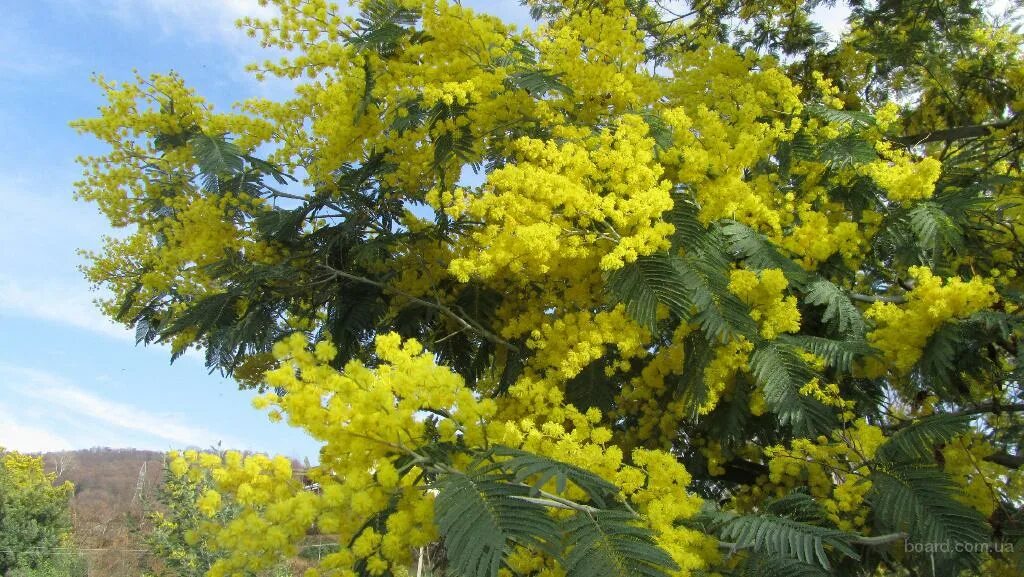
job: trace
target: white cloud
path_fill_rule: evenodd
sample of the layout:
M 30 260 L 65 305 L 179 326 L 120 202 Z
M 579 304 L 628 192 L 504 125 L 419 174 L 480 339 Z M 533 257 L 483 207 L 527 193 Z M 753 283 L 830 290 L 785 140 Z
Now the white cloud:
M 849 6 L 843 4 L 829 5 L 822 4 L 816 7 L 812 12 L 811 19 L 820 25 L 835 43 L 848 29 L 848 21 L 851 11 Z
M 42 427 L 25 424 L 18 421 L 13 411 L 7 406 L 0 404 L 0 447 L 25 452 L 42 452 L 67 450 L 73 448 L 73 444 L 65 438 Z
M 236 29 L 235 22 L 240 18 L 247 16 L 264 18 L 274 15 L 274 8 L 260 6 L 257 0 L 74 0 L 78 10 L 98 10 L 126 25 L 133 26 L 149 26 L 156 24 L 163 34 L 200 40 L 221 42 L 241 49 L 248 44 L 255 46 L 256 43 L 247 39 L 243 31 Z
M 132 332 L 110 321 L 97 308 L 83 282 L 81 286 L 44 283 L 33 286 L 27 286 L 14 280 L 0 277 L 0 311 L 11 315 L 37 319 L 67 325 L 108 337 L 129 342 L 133 340 Z
M 207 429 L 186 422 L 176 416 L 156 413 L 128 404 L 109 400 L 81 388 L 55 374 L 31 368 L 0 364 L 0 379 L 8 391 L 6 396 L 20 395 L 27 404 L 41 404 L 49 416 L 46 423 L 37 423 L 27 426 L 5 418 L 4 423 L 13 422 L 8 431 L 0 428 L 0 443 L 10 443 L 10 448 L 20 448 L 7 439 L 7 434 L 25 444 L 32 445 L 32 434 L 38 434 L 38 444 L 57 446 L 72 445 L 48 429 L 57 419 L 53 415 L 62 415 L 87 432 L 75 436 L 75 448 L 85 448 L 97 444 L 96 439 L 114 437 L 120 439 L 140 434 L 151 441 L 140 440 L 136 445 L 162 446 L 166 445 L 207 447 L 222 441 L 225 446 L 239 447 L 243 445 Z M 160 439 L 163 443 L 153 444 L 151 439 Z

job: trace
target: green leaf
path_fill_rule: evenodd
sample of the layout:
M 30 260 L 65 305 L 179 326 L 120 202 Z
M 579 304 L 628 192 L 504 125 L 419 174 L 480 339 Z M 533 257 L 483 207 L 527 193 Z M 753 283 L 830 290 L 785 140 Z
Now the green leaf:
M 524 482 L 533 476 L 532 486 L 535 492 L 551 480 L 555 481 L 556 493 L 563 494 L 569 481 L 586 492 L 597 506 L 603 508 L 614 502 L 615 497 L 619 491 L 618 487 L 590 471 L 546 457 L 506 446 L 495 445 L 492 454 L 503 459 L 490 468 L 510 473 L 515 482 Z
M 921 418 L 892 434 L 877 450 L 875 458 L 880 461 L 890 463 L 925 462 L 930 463 L 934 462 L 936 449 L 968 430 L 971 416 L 944 414 L 938 414 Z
M 863 318 L 858 308 L 853 303 L 845 291 L 831 282 L 824 279 L 818 279 L 810 284 L 804 297 L 804 301 L 809 304 L 825 307 L 822 319 L 840 333 L 848 335 L 863 335 L 865 331 L 865 326 Z
M 693 305 L 688 296 L 688 284 L 679 269 L 680 258 L 663 253 L 640 257 L 634 262 L 627 265 L 609 275 L 608 286 L 617 302 L 625 303 L 628 314 L 637 322 L 653 333 L 656 331 L 656 312 L 658 303 L 664 304 L 678 317 L 684 320 L 690 318 Z
M 977 559 L 976 547 L 968 548 L 964 545 L 975 546 L 989 541 L 989 532 L 987 524 L 978 512 L 955 499 L 958 489 L 944 472 L 934 467 L 911 464 L 876 466 L 870 477 L 872 486 L 865 499 L 871 504 L 876 524 L 883 532 L 907 532 L 911 542 L 938 545 L 949 548 L 949 555 L 935 554 L 950 560 L 956 559 L 970 561 Z M 954 553 L 958 548 L 962 553 Z
M 652 111 L 644 111 L 641 115 L 649 127 L 649 135 L 653 138 L 658 149 L 662 150 L 666 150 L 672 146 L 674 139 L 672 128 L 659 116 Z
M 200 133 L 190 137 L 189 143 L 204 183 L 204 188 L 212 192 L 219 192 L 219 177 L 228 176 L 241 171 L 244 165 L 244 161 L 241 149 L 227 140 L 224 135 L 210 136 Z
M 826 141 L 820 144 L 817 151 L 819 160 L 833 168 L 847 168 L 877 160 L 878 156 L 873 144 L 857 135 L 845 135 L 838 138 Z
M 781 498 L 769 500 L 765 506 L 765 512 L 774 515 L 788 518 L 793 520 L 816 525 L 830 524 L 827 509 L 817 500 L 807 492 L 805 486 L 794 490 Z
M 813 378 L 814 374 L 800 356 L 793 349 L 778 342 L 762 341 L 756 344 L 750 359 L 751 372 L 762 387 L 766 403 L 771 410 L 778 415 L 782 423 L 791 425 L 797 434 L 803 436 L 814 436 L 830 431 L 837 425 L 835 416 L 830 409 L 814 398 L 801 394 L 799 390 Z
M 817 564 L 827 570 L 832 569 L 826 548 L 856 560 L 859 556 L 849 542 L 850 536 L 843 531 L 817 526 L 784 517 L 770 515 L 757 515 L 731 516 L 721 526 L 717 532 L 720 538 L 729 542 L 734 542 L 737 549 L 750 549 L 758 553 L 775 556 L 792 558 L 807 564 Z
M 608 414 L 615 406 L 615 397 L 621 389 L 621 380 L 620 375 L 609 377 L 605 371 L 615 357 L 607 355 L 590 363 L 577 375 L 567 381 L 564 386 L 565 392 L 565 401 L 584 411 L 593 407 L 601 410 L 603 414 Z
M 528 488 L 508 483 L 489 475 L 452 472 L 440 477 L 434 485 L 438 491 L 435 501 L 436 521 L 443 537 L 450 567 L 455 574 L 465 577 L 497 577 L 504 556 L 513 543 L 551 550 L 551 545 L 560 541 L 560 533 L 557 525 L 542 505 L 516 498 L 527 495 Z
M 348 38 L 348 43 L 359 51 L 372 50 L 385 57 L 391 56 L 397 51 L 399 44 L 404 37 L 413 33 L 412 27 L 419 19 L 420 15 L 417 10 L 404 6 L 402 2 L 395 0 L 369 0 L 363 4 L 363 8 L 357 20 L 360 25 L 360 34 Z
M 766 555 L 750 555 L 740 564 L 740 571 L 734 575 L 745 577 L 833 577 L 837 574 L 824 569 L 819 565 L 804 563 L 797 559 Z
M 920 376 L 922 381 L 929 384 L 935 389 L 952 398 L 960 395 L 951 385 L 958 377 L 960 370 L 957 364 L 957 357 L 964 344 L 960 321 L 954 320 L 944 323 L 930 336 L 913 371 Z
M 849 372 L 852 368 L 854 360 L 872 354 L 873 350 L 863 339 L 837 340 L 822 337 L 807 335 L 780 335 L 779 340 L 788 344 L 798 347 L 816 355 L 824 360 L 827 366 L 833 367 L 844 372 Z
M 749 314 L 749 307 L 728 289 L 729 279 L 727 275 L 728 268 L 722 268 L 704 258 L 701 255 L 676 261 L 676 265 L 687 287 L 688 294 L 697 313 L 691 320 L 697 323 L 710 340 L 717 340 L 723 342 L 740 335 L 750 337 L 757 335 L 758 327 Z
M 166 341 L 178 334 L 190 329 L 194 329 L 198 335 L 202 335 L 217 327 L 223 327 L 228 326 L 236 320 L 235 306 L 239 297 L 231 292 L 212 294 L 193 303 L 168 326 L 161 331 L 161 340 Z
M 805 109 L 811 116 L 816 117 L 830 123 L 852 128 L 852 129 L 859 130 L 874 126 L 876 122 L 873 116 L 867 112 L 848 110 L 841 110 L 829 107 L 822 104 L 817 103 L 806 106 Z
M 702 332 L 693 332 L 685 337 L 683 344 L 684 348 L 684 357 L 683 372 L 679 376 L 675 394 L 683 401 L 689 418 L 696 419 L 699 415 L 699 410 L 708 400 L 709 388 L 704 376 L 704 371 L 715 355 L 715 347 Z
M 558 92 L 568 96 L 573 96 L 572 88 L 560 81 L 561 75 L 544 70 L 524 70 L 513 73 L 506 77 L 505 82 L 510 87 L 524 90 L 534 97 L 541 97 L 552 92 Z
M 791 259 L 782 254 L 766 237 L 743 224 L 735 221 L 729 221 L 722 227 L 722 231 L 729 240 L 732 251 L 740 255 L 754 270 L 771 269 L 781 269 L 787 278 L 795 288 L 800 288 L 806 285 L 812 279 L 812 275 Z
M 575 542 L 565 561 L 566 577 L 667 577 L 670 571 L 676 571 L 678 567 L 670 556 L 656 545 L 649 530 L 635 525 L 633 515 L 623 511 L 601 511 L 593 513 L 579 512 L 567 521 L 566 530 Z
M 937 204 L 933 202 L 920 202 L 911 209 L 908 214 L 910 226 L 917 238 L 921 248 L 926 251 L 941 251 L 948 247 L 955 250 L 963 246 L 963 232 L 959 225 Z

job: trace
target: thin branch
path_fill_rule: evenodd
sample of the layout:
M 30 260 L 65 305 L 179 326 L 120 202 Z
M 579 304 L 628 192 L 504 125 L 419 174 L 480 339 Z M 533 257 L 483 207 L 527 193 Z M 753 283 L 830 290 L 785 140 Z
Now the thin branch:
M 1024 455 L 1013 455 L 1003 452 L 1001 453 L 995 453 L 984 457 L 983 460 L 990 462 L 1012 469 L 1021 469 L 1024 465 Z
M 434 309 L 456 322 L 466 329 L 476 332 L 488 340 L 501 345 L 513 351 L 518 352 L 518 348 L 482 326 L 471 318 L 461 316 L 449 307 L 438 301 L 429 301 L 406 292 L 376 280 L 346 272 L 324 264 L 320 265 L 329 271 L 331 275 L 374 286 L 384 291 L 404 297 L 415 303 Z
M 867 295 L 863 294 L 851 293 L 849 295 L 852 300 L 869 303 L 882 302 L 898 304 L 902 304 L 907 302 L 906 296 Z
M 911 146 L 932 142 L 950 142 L 959 140 L 983 137 L 991 134 L 995 131 L 1009 127 L 1017 119 L 1014 117 L 1006 120 L 989 124 L 972 125 L 943 129 L 912 135 L 895 138 L 894 141 L 902 145 Z
M 907 533 L 899 532 L 900 533 L 885 534 L 872 537 L 860 536 L 850 540 L 850 542 L 854 544 L 868 546 L 881 546 L 900 541 L 905 541 L 908 537 Z

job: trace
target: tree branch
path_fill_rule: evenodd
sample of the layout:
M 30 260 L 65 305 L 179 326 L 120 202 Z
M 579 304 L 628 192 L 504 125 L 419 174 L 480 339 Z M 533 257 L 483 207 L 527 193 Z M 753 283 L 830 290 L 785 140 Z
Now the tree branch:
M 989 124 L 970 125 L 937 130 L 929 132 L 895 138 L 895 142 L 907 146 L 912 146 L 925 143 L 942 141 L 949 142 L 966 139 L 983 137 L 989 135 L 993 132 L 1010 126 L 1017 118 L 1015 117 L 1006 120 Z
M 868 295 L 855 293 L 849 293 L 851 300 L 870 303 L 879 302 L 884 302 L 898 304 L 902 304 L 908 302 L 905 296 Z
M 997 464 L 1012 469 L 1019 469 L 1024 467 L 1024 456 L 1020 455 L 1013 455 L 1004 452 L 1002 453 L 994 453 L 983 458 L 983 460 Z
M 460 316 L 449 307 L 437 301 L 429 301 L 406 292 L 376 280 L 346 272 L 324 264 L 320 265 L 329 271 L 332 276 L 344 278 L 377 287 L 386 292 L 401 296 L 413 302 L 436 310 L 456 322 L 464 328 L 475 332 L 494 343 L 502 345 L 510 350 L 518 352 L 518 347 L 488 330 L 471 318 Z

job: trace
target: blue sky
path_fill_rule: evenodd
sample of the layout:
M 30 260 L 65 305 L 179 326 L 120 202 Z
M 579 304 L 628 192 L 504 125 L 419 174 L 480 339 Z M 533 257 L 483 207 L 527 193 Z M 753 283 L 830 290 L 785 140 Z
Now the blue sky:
M 240 15 L 265 13 L 254 0 L 41 0 L 7 2 L 0 38 L 0 168 L 0 204 L 4 209 L 0 240 L 0 446 L 25 451 L 55 450 L 101 446 L 167 449 L 185 446 L 226 446 L 315 458 L 317 446 L 299 431 L 271 422 L 249 405 L 251 393 L 238 391 L 234 383 L 207 373 L 198 357 L 186 357 L 170 366 L 166 348 L 134 346 L 131 333 L 106 321 L 90 302 L 95 296 L 76 268 L 82 262 L 75 250 L 95 248 L 110 229 L 92 205 L 72 201 L 72 184 L 79 174 L 76 155 L 104 152 L 98 143 L 67 128 L 69 120 L 92 115 L 102 100 L 89 75 L 99 72 L 110 79 L 129 79 L 135 67 L 143 74 L 173 69 L 221 108 L 252 95 L 285 97 L 291 87 L 282 83 L 259 84 L 243 71 L 244 64 L 263 57 L 259 48 L 232 25 Z M 525 17 L 517 2 L 509 1 L 488 8 L 519 19 Z
M 98 143 L 69 129 L 69 121 L 94 114 L 102 100 L 89 75 L 99 72 L 111 80 L 129 79 L 136 67 L 142 74 L 175 70 L 221 109 L 250 96 L 286 97 L 291 87 L 283 83 L 259 84 L 243 71 L 244 63 L 263 58 L 261 50 L 232 25 L 239 16 L 266 13 L 254 0 L 15 0 L 4 5 L 5 23 L 0 32 L 0 205 L 4 210 L 0 236 L 0 446 L 27 451 L 54 450 L 103 446 L 161 449 L 216 445 L 315 458 L 317 446 L 298 431 L 269 421 L 248 404 L 252 394 L 238 391 L 234 383 L 207 373 L 198 357 L 186 357 L 170 366 L 166 349 L 135 347 L 131 333 L 106 321 L 90 302 L 95 296 L 76 268 L 81 262 L 75 250 L 96 248 L 101 235 L 111 232 L 93 206 L 72 201 L 72 184 L 79 174 L 75 156 L 104 152 Z M 527 16 L 516 0 L 477 0 L 463 3 L 526 24 Z

